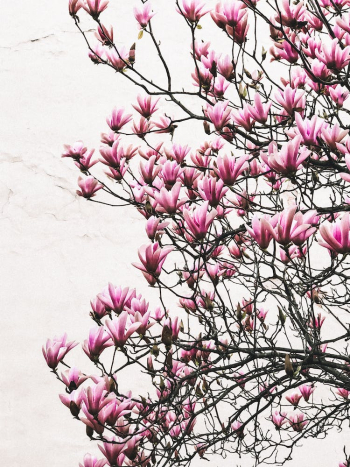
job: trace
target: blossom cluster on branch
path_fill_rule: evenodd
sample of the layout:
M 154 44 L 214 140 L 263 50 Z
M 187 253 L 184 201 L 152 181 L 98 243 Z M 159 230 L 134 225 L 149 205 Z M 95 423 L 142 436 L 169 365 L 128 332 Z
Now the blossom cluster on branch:
M 109 285 L 90 301 L 94 324 L 82 348 L 97 370 L 94 376 L 66 363 L 66 354 L 77 345 L 64 335 L 47 341 L 43 351 L 48 366 L 65 387 L 66 393 L 59 396 L 74 417 L 85 424 L 88 437 L 99 442 L 103 460 L 87 454 L 80 467 L 189 465 L 194 458 L 210 459 L 214 455 L 253 455 L 256 466 L 267 462 L 279 465 L 287 462 L 299 441 L 309 437 L 324 438 L 333 427 L 343 428 L 349 417 L 350 372 L 349 337 L 350 170 L 349 98 L 350 88 L 350 1 L 226 0 L 216 3 L 199 0 L 175 0 L 166 10 L 184 22 L 189 32 L 182 53 L 193 62 L 189 86 L 174 88 L 172 67 L 155 32 L 158 17 L 149 0 L 142 0 L 134 9 L 135 35 L 157 54 L 163 73 L 154 78 L 149 70 L 138 66 L 136 45 L 116 46 L 113 27 L 102 23 L 108 0 L 69 0 L 69 13 L 86 42 L 90 59 L 97 65 L 109 67 L 141 90 L 130 108 L 114 107 L 106 120 L 108 128 L 102 135 L 99 158 L 80 141 L 65 147 L 63 157 L 71 159 L 80 171 L 77 194 L 93 202 L 114 206 L 133 205 L 144 219 L 145 235 L 135 265 L 149 285 L 159 291 L 159 305 L 154 307 L 129 284 Z M 195 147 L 177 139 L 178 127 L 192 124 L 202 129 L 202 143 Z M 132 394 L 126 387 L 122 376 L 131 369 L 149 379 L 149 387 Z M 89 14 L 96 27 L 94 38 L 83 30 L 79 16 Z M 222 50 L 215 47 L 207 40 L 213 30 L 222 34 Z M 96 176 L 95 164 L 103 167 L 106 178 Z M 345 449 L 341 467 L 350 465 Z M 270 40 L 269 51 L 260 45 Z M 168 116 L 175 108 L 177 117 Z

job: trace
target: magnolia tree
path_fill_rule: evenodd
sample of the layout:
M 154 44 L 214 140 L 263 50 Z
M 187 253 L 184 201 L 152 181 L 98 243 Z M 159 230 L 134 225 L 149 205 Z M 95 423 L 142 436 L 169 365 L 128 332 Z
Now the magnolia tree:
M 346 106 L 350 90 L 350 1 L 227 0 L 210 5 L 199 0 L 167 1 L 167 15 L 181 15 L 189 35 L 178 45 L 192 62 L 192 76 L 183 75 L 184 84 L 175 87 L 172 70 L 179 65 L 167 60 L 156 32 L 158 18 L 149 1 L 141 1 L 134 7 L 135 37 L 157 55 L 163 74 L 152 76 L 152 70 L 138 65 L 135 45 L 116 46 L 112 27 L 106 24 L 108 0 L 69 0 L 69 14 L 87 44 L 90 60 L 115 72 L 141 89 L 130 108 L 111 108 L 97 158 L 80 141 L 65 147 L 63 157 L 72 159 L 80 171 L 78 195 L 99 204 L 134 206 L 145 223 L 145 236 L 140 241 L 136 266 L 159 297 L 159 305 L 154 307 L 129 284 L 110 284 L 90 302 L 93 323 L 82 348 L 97 370 L 92 375 L 64 362 L 66 354 L 77 345 L 64 335 L 48 340 L 43 351 L 48 366 L 66 388 L 60 398 L 76 420 L 84 423 L 88 437 L 99 442 L 103 459 L 87 454 L 80 467 L 163 466 L 188 465 L 197 458 L 210 459 L 214 455 L 253 455 L 255 465 L 267 463 L 279 465 L 290 459 L 294 447 L 304 438 L 324 438 L 330 429 L 343 428 L 349 417 L 350 371 L 349 341 L 350 253 L 350 138 L 348 131 L 350 108 Z M 196 148 L 176 139 L 179 126 L 192 123 L 203 140 Z M 123 377 L 128 370 L 150 380 L 137 394 L 127 390 Z M 79 18 L 87 14 L 96 29 L 94 38 L 83 30 Z M 221 30 L 220 50 L 207 40 Z M 350 466 L 350 460 L 345 448 L 339 467 Z M 96 175 L 96 163 L 106 170 L 104 179 Z

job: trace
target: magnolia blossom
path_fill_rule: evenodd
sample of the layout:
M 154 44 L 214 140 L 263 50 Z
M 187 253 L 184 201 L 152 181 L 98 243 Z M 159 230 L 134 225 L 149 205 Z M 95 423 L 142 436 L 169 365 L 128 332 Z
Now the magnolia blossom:
M 141 264 L 137 263 L 132 263 L 135 267 L 141 270 L 147 280 L 151 283 L 155 283 L 154 278 L 159 277 L 163 265 L 165 261 L 167 256 L 174 248 L 170 246 L 161 248 L 158 242 L 148 245 L 144 245 L 139 248 L 138 254 Z
M 198 22 L 200 19 L 202 17 L 212 10 L 211 8 L 206 6 L 206 4 L 201 0 L 182 0 L 177 11 L 181 14 L 192 23 Z
M 248 155 L 243 156 L 236 158 L 233 156 L 223 155 L 225 156 L 219 156 L 217 160 L 217 169 L 214 170 L 220 178 L 225 184 L 229 185 L 233 185 L 236 181 L 239 176 L 246 170 L 248 166 L 247 161 L 249 157 Z
M 88 380 L 88 376 L 82 374 L 80 370 L 79 369 L 75 367 L 71 367 L 71 368 L 62 373 L 61 372 L 61 376 L 62 380 L 69 390 L 74 390 L 78 388 L 87 378 Z
M 139 24 L 140 28 L 146 28 L 148 24 L 151 19 L 155 14 L 155 12 L 152 12 L 152 7 L 151 2 L 147 1 L 147 2 L 138 8 L 136 7 L 135 6 L 133 10 L 135 18 Z
M 143 117 L 148 119 L 150 117 L 156 112 L 158 108 L 157 105 L 160 99 L 161 98 L 155 98 L 155 99 L 151 96 L 143 96 L 139 94 L 137 98 L 138 105 L 133 105 L 134 109 L 142 115 Z M 144 5 L 146 6 L 149 4 L 147 3 Z
M 112 320 L 108 319 L 105 321 L 106 331 L 110 336 L 115 346 L 122 348 L 125 344 L 129 337 L 137 331 L 141 325 L 141 322 L 136 322 L 128 326 L 128 331 L 126 328 L 126 324 L 129 316 L 127 311 L 124 311 L 116 318 Z
M 93 176 L 89 176 L 85 178 L 79 177 L 78 182 L 80 189 L 80 190 L 75 191 L 78 195 L 88 199 L 94 197 L 97 191 L 98 191 L 103 188 L 103 185 L 96 180 Z
M 224 102 L 219 102 L 212 106 L 207 105 L 206 112 L 210 120 L 214 125 L 216 130 L 220 130 L 230 122 L 231 118 L 231 110 L 228 106 L 228 101 Z
M 68 9 L 69 7 L 69 14 L 73 17 L 75 17 L 76 16 L 79 9 L 83 7 L 83 0 L 69 0 Z
M 261 94 L 255 93 L 254 98 L 254 105 L 248 105 L 248 111 L 253 119 L 254 120 L 258 122 L 263 124 L 266 123 L 266 122 L 268 118 L 268 114 L 272 104 L 272 102 L 269 102 L 265 104 L 262 103 L 260 95 Z
M 282 426 L 288 421 L 287 418 L 287 414 L 284 412 L 280 412 L 277 410 L 272 414 L 271 419 L 275 426 L 277 430 L 281 429 Z
M 323 239 L 319 239 L 319 244 L 335 254 L 345 254 L 350 252 L 350 222 L 349 213 L 345 213 L 341 219 L 337 219 L 334 223 L 327 222 L 321 223 L 319 231 L 322 238 Z
M 301 136 L 298 136 L 289 142 L 283 145 L 281 150 L 279 151 L 276 143 L 274 142 L 270 143 L 268 156 L 261 152 L 261 159 L 272 169 L 276 172 L 286 176 L 292 176 L 296 173 L 300 166 L 309 156 L 311 152 L 303 146 L 300 151 Z
M 89 359 L 93 361 L 97 361 L 102 352 L 108 347 L 114 345 L 110 338 L 110 334 L 106 333 L 103 327 L 95 327 L 90 329 L 89 336 L 84 342 L 82 347 L 85 353 L 89 358 Z
M 203 239 L 206 235 L 210 226 L 217 215 L 217 211 L 213 208 L 209 213 L 208 209 L 209 205 L 209 201 L 205 201 L 201 206 L 196 208 L 192 212 L 186 209 L 183 210 L 183 214 L 186 224 L 194 238 L 197 240 Z
M 250 234 L 262 249 L 267 249 L 272 239 L 275 235 L 273 229 L 277 222 L 277 218 L 272 218 L 267 215 L 265 215 L 259 218 L 257 214 L 255 214 L 252 220 L 251 227 L 248 225 L 246 225 L 247 232 Z
M 67 342 L 67 334 L 65 333 L 59 337 L 55 336 L 52 340 L 48 338 L 45 348 L 43 345 L 42 350 L 43 354 L 48 366 L 52 369 L 55 369 L 60 361 L 64 358 L 66 354 L 79 343 L 73 342 L 75 341 Z
M 82 6 L 94 19 L 98 19 L 98 18 L 103 11 L 107 8 L 109 1 L 110 0 L 83 0 Z
M 302 413 L 298 412 L 294 412 L 288 416 L 288 421 L 293 430 L 297 432 L 301 432 L 308 423 L 308 420 L 305 420 L 305 415 Z

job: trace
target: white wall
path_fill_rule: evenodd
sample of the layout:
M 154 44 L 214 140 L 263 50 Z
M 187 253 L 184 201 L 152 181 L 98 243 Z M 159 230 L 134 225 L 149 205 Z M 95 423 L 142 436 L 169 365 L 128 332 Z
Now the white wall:
M 41 353 L 41 346 L 48 336 L 67 330 L 70 337 L 81 341 L 85 338 L 91 323 L 88 316 L 90 299 L 110 281 L 116 284 L 136 286 L 142 293 L 150 294 L 138 271 L 130 265 L 136 258 L 137 247 L 144 241 L 143 222 L 139 215 L 129 209 L 116 210 L 86 202 L 75 195 L 77 172 L 69 161 L 60 159 L 63 144 L 82 139 L 90 146 L 99 147 L 99 133 L 106 128 L 105 118 L 114 105 L 127 104 L 136 92 L 111 71 L 92 64 L 86 56 L 84 44 L 68 14 L 65 0 L 13 0 L 8 2 L 1 0 L 0 19 L 0 244 L 1 310 L 0 347 L 1 363 L 0 458 L 3 465 L 14 467 L 57 466 L 76 467 L 86 451 L 97 453 L 97 448 L 89 443 L 82 426 L 73 420 L 58 398 L 61 386 L 48 371 Z M 157 29 L 161 31 L 167 53 L 179 63 L 183 37 L 176 14 L 172 14 L 173 2 L 160 0 L 156 4 L 161 12 L 155 21 Z M 335 441 L 313 442 L 296 456 L 290 466 L 305 465 L 309 467 L 337 465 L 345 438 Z M 129 46 L 138 33 L 131 12 L 134 1 L 111 0 L 111 12 L 103 14 L 115 25 L 118 44 L 127 34 Z M 153 58 L 142 54 L 142 44 L 138 44 L 139 60 L 149 67 L 153 65 Z M 77 349 L 70 361 L 85 362 L 81 351 Z M 124 384 L 136 389 L 138 380 L 131 378 Z M 251 466 L 251 459 L 237 461 L 239 465 Z M 84 28 L 89 27 L 86 16 L 82 14 Z M 176 22 L 171 24 L 167 18 L 173 16 Z M 191 134 L 179 133 L 183 140 Z

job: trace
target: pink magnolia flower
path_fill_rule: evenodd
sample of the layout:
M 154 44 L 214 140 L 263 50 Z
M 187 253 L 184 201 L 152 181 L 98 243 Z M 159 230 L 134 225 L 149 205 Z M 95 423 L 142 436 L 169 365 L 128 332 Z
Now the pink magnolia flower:
M 211 7 L 206 7 L 205 3 L 200 0 L 182 0 L 182 5 L 176 10 L 191 22 L 193 23 L 197 22 L 206 14 L 211 11 Z
M 107 8 L 109 1 L 110 0 L 84 0 L 82 7 L 91 15 L 94 20 L 98 19 L 99 15 Z
M 316 114 L 310 119 L 312 120 L 307 119 L 303 119 L 299 113 L 295 113 L 295 121 L 297 125 L 297 130 L 300 135 L 302 139 L 303 144 L 308 145 L 313 145 L 317 146 L 318 144 L 317 138 L 318 138 L 321 132 L 322 128 L 324 124 L 324 121 L 320 119 Z
M 194 46 L 194 50 L 195 58 L 199 61 L 200 61 L 202 57 L 207 57 L 209 52 L 210 44 L 210 42 L 204 42 L 203 40 L 199 41 L 196 40 Z M 191 43 L 192 51 L 193 54 L 193 48 Z
M 287 414 L 284 412 L 282 412 L 282 413 L 277 410 L 273 413 L 275 414 L 272 414 L 271 419 L 275 426 L 277 430 L 281 429 L 282 426 L 286 423 L 287 423 Z
M 137 311 L 133 314 L 134 315 L 130 314 L 130 319 L 133 324 L 137 323 L 140 325 L 138 329 L 138 334 L 144 336 L 146 332 L 154 323 L 149 323 L 149 320 L 151 312 L 149 311 L 144 314 L 143 314 L 138 311 Z
M 121 109 L 114 108 L 112 112 L 111 116 L 106 119 L 107 123 L 112 130 L 116 132 L 117 132 L 130 121 L 132 120 L 132 115 L 130 114 L 125 114 L 125 109 L 123 108 L 119 108 Z
M 82 346 L 85 353 L 92 361 L 96 361 L 104 350 L 108 347 L 113 345 L 113 344 L 108 333 L 106 333 L 103 327 L 98 327 L 98 326 L 90 329 L 88 339 L 84 340 L 83 346 Z
M 102 157 L 99 161 L 112 168 L 117 170 L 121 170 L 122 164 L 123 159 L 128 160 L 134 156 L 137 151 L 137 147 L 130 145 L 127 147 L 123 147 L 119 139 L 115 140 L 111 146 L 105 147 L 100 147 L 100 153 Z
M 62 375 L 61 376 L 62 380 L 69 390 L 74 390 L 78 388 L 85 380 L 89 378 L 89 376 L 84 375 L 78 368 L 74 367 L 73 367 L 60 374 Z
M 239 438 L 243 438 L 244 436 L 244 427 L 241 426 L 244 424 L 240 423 L 242 422 L 236 421 L 231 425 L 232 430 Z
M 338 108 L 342 108 L 345 101 L 349 96 L 349 91 L 344 87 L 343 87 L 339 84 L 333 87 L 331 86 L 330 85 L 328 89 L 331 99 L 336 103 Z
M 233 39 L 233 41 L 241 45 L 245 42 L 249 29 L 248 18 L 248 14 L 245 14 L 240 22 L 234 27 L 230 26 L 231 25 L 226 25 L 226 31 Z
M 228 185 L 233 185 L 244 170 L 248 168 L 247 160 L 250 158 L 246 155 L 236 158 L 233 156 L 224 155 L 217 158 L 217 169 L 214 169 L 217 174 L 224 183 Z
M 254 239 L 263 250 L 267 249 L 274 235 L 273 227 L 277 224 L 277 218 L 272 218 L 268 215 L 264 215 L 260 218 L 255 214 L 253 218 L 251 227 L 247 225 L 246 226 L 247 231 Z
M 88 454 L 85 455 L 83 460 L 83 464 L 79 463 L 79 467 L 102 467 L 106 464 L 107 460 L 105 459 L 98 460 L 95 456 L 93 456 L 88 453 Z
M 163 187 L 161 188 L 159 192 L 155 191 L 153 192 L 146 190 L 155 200 L 157 204 L 156 210 L 159 212 L 164 212 L 170 214 L 175 214 L 182 205 L 188 201 L 188 197 L 179 198 L 180 192 L 182 186 L 181 182 L 176 182 L 170 191 Z
M 236 110 L 232 112 L 232 117 L 234 121 L 237 125 L 242 126 L 247 132 L 251 131 L 255 122 L 252 118 L 251 114 L 247 105 L 245 105 L 243 109 Z
M 149 120 L 142 116 L 141 117 L 138 122 L 134 119 L 132 125 L 132 130 L 134 134 L 136 134 L 139 138 L 144 139 L 144 138 L 149 132 L 152 128 L 153 127 L 153 123 L 149 121 Z
M 166 156 L 169 160 L 173 160 L 180 164 L 184 163 L 186 157 L 189 153 L 191 149 L 188 145 L 184 145 L 184 146 L 177 143 L 174 143 L 171 149 L 169 149 L 165 148 L 165 152 Z
M 198 182 L 198 191 L 203 200 L 208 201 L 212 207 L 216 208 L 228 190 L 228 188 L 224 186 L 224 182 L 213 177 L 208 177 L 206 176 Z
M 91 316 L 92 314 L 93 318 L 99 319 L 103 318 L 106 314 L 107 313 L 105 305 L 101 301 L 98 297 L 97 297 L 90 301 L 90 302 L 92 310 Z
M 326 222 L 321 224 L 319 230 L 322 240 L 319 240 L 319 244 L 327 249 L 332 252 L 336 253 L 345 254 L 350 252 L 350 224 L 349 213 L 345 213 L 345 214 L 340 220 L 339 218 L 333 223 Z
M 47 364 L 51 369 L 55 369 L 60 361 L 64 358 L 67 353 L 76 346 L 79 344 L 73 341 L 67 343 L 67 334 L 65 333 L 59 337 L 55 336 L 52 340 L 48 339 L 45 346 L 42 347 L 42 351 Z
M 265 104 L 262 103 L 260 94 L 259 93 L 255 93 L 254 100 L 254 105 L 247 105 L 248 111 L 253 119 L 254 120 L 262 124 L 266 123 L 266 122 L 268 118 L 268 114 L 272 104 L 272 102 L 268 102 Z
M 86 409 L 85 413 L 86 415 L 86 411 L 93 416 L 97 415 L 101 409 L 111 402 L 115 396 L 114 394 L 108 394 L 105 386 L 105 382 L 102 381 L 92 386 L 88 386 L 87 388 L 82 390 L 82 400 L 83 398 L 82 409 L 83 409 L 85 404 Z
M 116 70 L 116 71 L 120 72 L 124 70 L 127 66 L 130 61 L 130 50 L 125 47 L 123 47 L 116 49 L 114 48 L 106 51 L 107 56 L 109 61 Z
M 143 96 L 139 94 L 137 98 L 138 105 L 133 105 L 134 109 L 141 114 L 144 118 L 148 119 L 150 117 L 158 110 L 157 105 L 160 99 L 161 98 L 157 98 L 153 99 L 153 97 L 148 95 Z M 145 6 L 149 4 L 147 3 L 146 2 Z
M 119 286 L 113 286 L 110 282 L 108 286 L 98 295 L 99 300 L 103 303 L 108 310 L 112 310 L 116 313 L 119 314 L 123 311 L 125 307 L 129 307 L 133 298 L 137 295 L 135 289 L 123 288 Z
M 282 245 L 287 245 L 291 242 L 301 246 L 309 236 L 310 237 L 316 230 L 307 220 L 300 212 L 296 214 L 297 206 L 291 206 L 275 216 L 276 223 L 272 232 L 273 236 L 278 243 Z
M 83 1 L 81 0 L 69 0 L 68 6 L 69 10 L 69 14 L 73 17 L 75 17 L 80 8 L 83 6 Z
M 122 452 L 126 449 L 126 445 L 124 439 L 114 436 L 110 438 L 105 437 L 107 441 L 103 443 L 103 446 L 99 445 L 98 446 L 100 450 L 107 460 L 110 466 L 119 466 L 123 465 L 124 460 L 126 456 Z
M 108 56 L 108 54 L 106 50 L 101 44 L 102 43 L 98 43 L 90 47 L 92 48 L 88 50 L 88 56 L 90 59 L 94 64 L 98 64 L 102 63 L 107 60 Z
M 147 184 L 152 184 L 154 180 L 162 168 L 161 165 L 156 165 L 156 161 L 157 159 L 155 155 L 153 155 L 145 162 L 141 161 L 140 164 L 140 172 L 144 183 Z M 153 193 L 153 191 L 150 192 Z
M 135 267 L 141 270 L 147 280 L 148 276 L 155 277 L 159 277 L 163 265 L 165 261 L 168 254 L 173 250 L 172 246 L 161 248 L 158 242 L 148 245 L 144 245 L 139 248 L 138 253 L 139 258 L 142 264 L 136 263 L 132 263 Z
M 349 64 L 350 60 L 350 47 L 341 47 L 337 38 L 334 38 L 331 42 L 327 43 L 322 43 L 321 51 L 315 50 L 316 57 L 327 66 L 328 69 L 332 70 L 339 71 Z
M 230 122 L 231 118 L 231 110 L 228 106 L 228 101 L 222 101 L 217 103 L 213 107 L 207 104 L 206 113 L 209 118 L 214 125 L 216 130 L 219 131 Z
M 306 101 L 305 94 L 304 90 L 292 88 L 289 83 L 282 92 L 280 89 L 276 91 L 275 96 L 276 101 L 279 103 L 288 114 L 288 115 L 293 116 L 295 112 L 301 112 L 304 110 Z
M 308 402 L 311 395 L 314 391 L 315 389 L 312 385 L 306 384 L 304 384 L 298 387 L 298 388 L 305 401 Z
M 78 195 L 88 199 L 92 197 L 94 197 L 96 192 L 103 188 L 103 185 L 98 182 L 93 176 L 89 176 L 84 178 L 80 177 L 79 176 L 78 183 L 80 190 L 75 191 Z
M 160 237 L 164 232 L 164 229 L 170 224 L 167 222 L 162 222 L 160 218 L 156 218 L 155 216 L 152 216 L 147 220 L 145 229 L 146 229 L 147 236 L 152 240 L 154 240 L 156 236 Z
M 278 151 L 277 143 L 271 142 L 268 148 L 269 152 L 268 156 L 261 152 L 261 159 L 272 169 L 276 172 L 286 176 L 292 176 L 296 173 L 300 166 L 310 155 L 310 151 L 304 147 L 300 150 L 301 137 L 297 136 L 292 140 L 282 146 L 282 150 Z
M 222 5 L 221 15 L 217 10 L 216 15 L 217 19 L 221 20 L 227 27 L 227 25 L 233 28 L 237 27 L 242 21 L 244 17 L 247 13 L 246 4 L 240 1 L 229 2 L 227 1 Z
M 273 57 L 271 61 L 275 60 L 279 60 L 283 59 L 287 61 L 292 64 L 296 63 L 298 61 L 299 57 L 298 51 L 293 47 L 291 43 L 285 40 L 284 40 L 280 42 L 276 42 L 273 44 L 275 45 L 270 48 L 270 53 Z
M 127 399 L 122 402 L 116 399 L 113 399 L 99 411 L 98 418 L 101 423 L 106 424 L 113 426 L 117 423 L 118 419 L 122 418 L 125 415 L 131 413 L 130 406 L 130 399 Z
M 187 226 L 190 231 L 191 235 L 197 240 L 203 239 L 206 235 L 210 226 L 217 215 L 217 211 L 213 208 L 209 213 L 208 209 L 209 205 L 209 201 L 205 201 L 202 205 L 193 210 L 192 212 L 186 209 L 183 210 L 183 215 Z
M 159 175 L 165 183 L 165 187 L 169 190 L 180 178 L 180 176 L 183 171 L 182 167 L 179 164 L 176 160 L 167 160 L 162 166 L 161 171 Z
M 298 22 L 302 20 L 304 13 L 306 9 L 302 2 L 296 5 L 290 4 L 289 0 L 282 0 L 281 8 L 275 16 L 276 21 L 284 26 L 291 27 L 295 27 Z
M 294 393 L 286 397 L 287 401 L 295 407 L 297 407 L 301 398 L 303 396 L 297 393 Z
M 228 55 L 223 56 L 225 57 L 220 57 L 220 58 L 217 63 L 217 69 L 220 74 L 227 80 L 230 81 L 234 79 L 235 75 L 234 71 L 235 67 L 231 57 Z
M 62 155 L 62 157 L 70 157 L 75 160 L 79 160 L 80 158 L 84 157 L 87 151 L 88 151 L 87 147 L 85 147 L 83 142 L 82 141 L 78 141 L 73 144 L 74 145 L 69 145 L 65 144 L 64 147 L 64 151 Z
M 139 322 L 135 322 L 129 326 L 128 330 L 126 330 L 126 325 L 129 315 L 127 311 L 124 311 L 116 318 L 112 320 L 108 319 L 105 322 L 106 330 L 112 339 L 115 346 L 122 348 L 125 344 L 129 337 L 137 331 L 142 324 Z
M 148 24 L 151 19 L 155 14 L 155 12 L 152 12 L 152 7 L 151 2 L 148 1 L 139 8 L 135 7 L 134 8 L 133 10 L 135 18 L 139 24 L 140 28 L 146 28 Z
M 308 421 L 303 419 L 305 419 L 305 415 L 303 413 L 293 412 L 293 413 L 289 415 L 288 420 L 290 425 L 293 429 L 293 430 L 297 432 L 301 432 L 303 429 L 308 423 Z
M 70 393 L 68 393 L 60 394 L 59 397 L 61 401 L 67 408 L 71 409 L 71 407 L 74 407 L 78 410 L 76 411 L 80 410 L 82 402 L 83 402 L 83 392 L 79 390 L 74 390 Z
M 96 31 L 95 35 L 98 40 L 103 44 L 101 45 L 109 46 L 113 45 L 113 27 L 111 26 L 98 25 L 97 31 Z
M 346 136 L 348 135 L 349 130 L 342 130 L 339 125 L 338 123 L 335 123 L 331 129 L 329 126 L 324 126 L 321 132 L 321 135 L 323 139 L 332 150 L 334 150 L 337 148 L 337 144 L 341 144 Z

